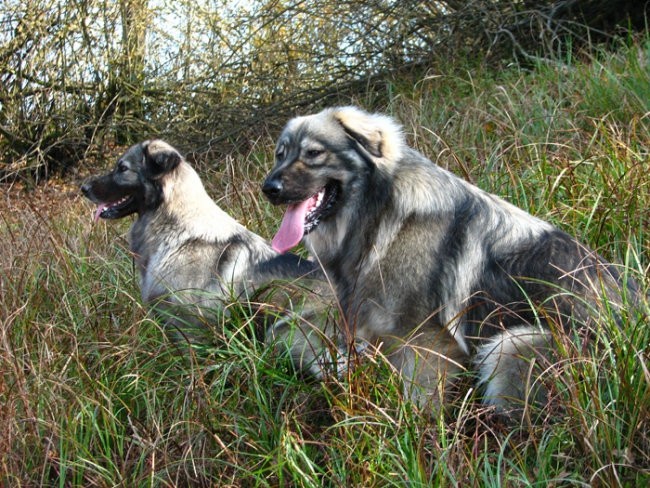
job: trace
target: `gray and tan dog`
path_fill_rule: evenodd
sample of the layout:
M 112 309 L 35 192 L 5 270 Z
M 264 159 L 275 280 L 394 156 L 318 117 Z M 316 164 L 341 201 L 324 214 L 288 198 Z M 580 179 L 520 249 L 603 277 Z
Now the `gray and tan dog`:
M 314 263 L 292 254 L 279 255 L 266 240 L 244 227 L 220 208 L 208 195 L 198 175 L 174 147 L 159 139 L 135 144 L 121 157 L 111 172 L 89 178 L 81 187 L 83 194 L 98 205 L 94 219 L 118 219 L 134 214 L 138 215 L 129 232 L 130 248 L 139 270 L 142 299 L 162 318 L 168 334 L 177 342 L 203 343 L 210 340 L 209 328 L 216 310 L 222 311 L 224 304 L 234 299 L 244 299 L 256 303 L 267 319 L 283 317 L 276 327 L 287 337 L 293 320 L 302 321 L 304 331 L 311 320 L 318 321 L 317 331 L 327 330 L 328 309 L 333 303 L 330 288 L 323 282 L 320 271 Z M 317 361 L 321 359 L 322 347 L 317 351 L 299 349 L 298 343 L 303 345 L 315 343 L 317 339 L 308 342 L 296 337 L 293 341 L 294 360 L 298 366 L 319 371 Z
M 402 375 L 409 393 L 416 402 L 441 402 L 445 384 L 467 366 L 473 363 L 485 391 L 484 400 L 504 411 L 526 400 L 545 402 L 545 388 L 531 389 L 531 367 L 552 357 L 554 332 L 579 328 L 598 320 L 598 311 L 623 305 L 622 295 L 636 296 L 635 283 L 626 284 L 617 269 L 566 233 L 491 194 L 485 192 L 446 171 L 406 145 L 400 126 L 391 118 L 352 107 L 341 107 L 290 120 L 278 140 L 275 165 L 261 188 L 272 203 L 289 205 L 273 244 L 282 253 L 302 240 L 334 282 L 345 319 L 357 338 L 380 347 Z

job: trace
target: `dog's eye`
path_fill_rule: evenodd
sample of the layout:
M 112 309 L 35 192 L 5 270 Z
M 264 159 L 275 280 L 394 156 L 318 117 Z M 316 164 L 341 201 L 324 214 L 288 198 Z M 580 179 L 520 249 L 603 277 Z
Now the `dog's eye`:
M 285 155 L 285 149 L 284 145 L 281 145 L 276 151 L 275 156 L 277 160 L 281 161 L 284 159 Z
M 305 152 L 306 157 L 311 158 L 311 159 L 316 158 L 323 154 L 325 151 L 321 149 L 310 149 Z
M 128 165 L 124 162 L 119 160 L 117 168 L 117 172 L 120 173 L 127 171 L 129 169 Z

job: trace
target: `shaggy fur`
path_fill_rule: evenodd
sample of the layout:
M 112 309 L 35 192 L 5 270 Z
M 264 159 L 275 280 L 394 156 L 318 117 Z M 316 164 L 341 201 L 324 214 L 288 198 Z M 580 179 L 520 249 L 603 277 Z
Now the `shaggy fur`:
M 624 284 L 617 269 L 564 232 L 493 195 L 487 193 L 444 170 L 408 146 L 398 124 L 389 117 L 365 112 L 355 107 L 341 107 L 290 120 L 278 140 L 275 165 L 261 188 L 272 203 L 289 205 L 273 245 L 283 253 L 303 239 L 308 249 L 334 283 L 345 318 L 357 339 L 379 346 L 403 375 L 408 392 L 416 402 L 438 401 L 446 383 L 471 363 L 485 389 L 485 402 L 504 409 L 532 397 L 544 401 L 544 389 L 528 390 L 532 368 L 548 356 L 553 347 L 552 332 L 585 325 L 595 320 L 604 300 L 615 310 L 623 304 L 622 293 L 634 296 L 637 292 L 634 283 Z
M 311 320 L 319 320 L 318 330 L 327 329 L 327 310 L 332 302 L 328 287 L 321 281 L 322 277 L 314 263 L 292 254 L 280 255 L 262 238 L 244 227 L 227 214 L 208 196 L 197 173 L 173 147 L 161 140 L 150 140 L 134 145 L 121 157 L 111 173 L 89 178 L 81 187 L 83 194 L 98 206 L 94 219 L 118 219 L 134 214 L 138 215 L 129 232 L 130 249 L 139 269 L 142 298 L 164 322 L 168 333 L 176 342 L 202 343 L 211 340 L 209 324 L 214 323 L 214 312 L 223 310 L 224 303 L 242 298 L 262 308 L 262 316 L 275 318 L 281 312 L 283 328 L 297 320 L 309 324 Z M 312 367 L 321 351 L 303 352 L 296 361 L 301 366 Z M 310 303 L 306 309 L 302 306 L 307 296 Z M 303 343 L 296 339 L 294 349 Z

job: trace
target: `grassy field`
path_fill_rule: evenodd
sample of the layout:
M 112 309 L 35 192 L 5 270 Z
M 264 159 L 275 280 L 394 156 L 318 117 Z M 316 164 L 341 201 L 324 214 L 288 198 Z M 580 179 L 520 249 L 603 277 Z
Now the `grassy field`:
M 175 356 L 158 325 L 148 318 L 140 301 L 136 275 L 125 238 L 130 221 L 91 224 L 92 209 L 77 194 L 75 186 L 54 183 L 29 193 L 6 187 L 0 205 L 0 486 L 413 486 L 649 486 L 650 482 L 650 325 L 647 317 L 629 316 L 621 328 L 605 322 L 597 347 L 584 352 L 565 344 L 561 371 L 554 380 L 554 401 L 535 424 L 513 425 L 497 420 L 476 401 L 471 381 L 450 408 L 433 419 L 401 400 L 399 383 L 383 359 L 368 360 L 345 380 L 303 381 L 292 371 L 286 359 L 276 357 L 251 336 L 245 306 L 230 320 L 214 325 L 215 343 L 190 360 Z M 388 85 L 389 101 L 380 108 L 401 119 L 411 143 L 437 163 L 572 233 L 635 276 L 647 293 L 650 250 L 650 43 L 646 37 L 613 53 L 595 52 L 578 60 L 554 61 L 526 70 L 513 67 L 496 72 L 477 67 L 450 67 L 418 80 L 398 80 Z M 208 188 L 220 205 L 252 229 L 269 238 L 278 226 L 281 209 L 271 208 L 258 191 L 259 183 L 272 164 L 273 138 L 261 138 L 248 156 L 197 164 Z M 371 109 L 372 93 L 358 100 Z

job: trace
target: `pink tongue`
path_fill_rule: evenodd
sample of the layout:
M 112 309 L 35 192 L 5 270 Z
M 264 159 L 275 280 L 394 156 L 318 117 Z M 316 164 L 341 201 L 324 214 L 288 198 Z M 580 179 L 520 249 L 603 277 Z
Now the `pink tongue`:
M 286 211 L 279 229 L 272 241 L 272 246 L 278 253 L 284 253 L 297 245 L 304 235 L 304 224 L 309 205 L 312 199 L 310 198 L 300 203 L 289 205 Z
M 108 207 L 108 205 L 103 203 L 101 204 L 99 204 L 98 207 L 95 212 L 93 221 L 96 222 L 99 220 L 101 212 L 106 208 Z

